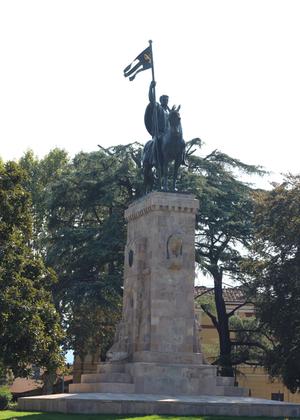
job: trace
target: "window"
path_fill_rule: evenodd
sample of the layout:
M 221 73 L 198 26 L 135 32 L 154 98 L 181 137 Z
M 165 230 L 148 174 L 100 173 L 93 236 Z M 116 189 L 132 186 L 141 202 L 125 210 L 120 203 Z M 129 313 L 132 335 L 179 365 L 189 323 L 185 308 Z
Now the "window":
M 271 400 L 280 401 L 284 401 L 284 393 L 277 392 L 279 393 L 271 393 Z

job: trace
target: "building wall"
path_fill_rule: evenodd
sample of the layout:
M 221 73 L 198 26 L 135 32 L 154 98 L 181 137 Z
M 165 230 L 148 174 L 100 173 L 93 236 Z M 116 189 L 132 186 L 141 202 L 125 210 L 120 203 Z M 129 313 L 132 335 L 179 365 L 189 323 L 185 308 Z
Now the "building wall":
M 254 367 L 243 365 L 238 366 L 238 371 L 236 379 L 239 386 L 244 387 L 249 389 L 249 395 L 253 397 L 272 399 L 272 393 L 274 397 L 283 397 L 283 401 L 290 402 L 300 403 L 300 394 L 293 394 L 278 380 L 272 381 L 262 367 Z M 200 319 L 201 329 L 200 334 L 202 346 L 202 350 L 207 361 L 212 362 L 219 352 L 218 338 L 218 334 L 209 317 L 202 311 L 198 311 L 198 319 Z M 237 310 L 237 315 L 241 317 L 248 317 L 254 315 L 253 308 L 249 305 Z M 229 311 L 234 308 L 238 303 L 234 303 L 227 305 L 228 312 Z
M 287 402 L 291 402 L 300 403 L 300 394 L 293 394 L 278 380 L 271 381 L 266 373 L 263 368 L 259 367 L 242 366 L 238 368 L 241 370 L 241 374 L 237 376 L 238 385 L 249 389 L 252 397 L 257 397 L 261 398 L 272 399 L 272 394 L 283 394 L 283 400 Z

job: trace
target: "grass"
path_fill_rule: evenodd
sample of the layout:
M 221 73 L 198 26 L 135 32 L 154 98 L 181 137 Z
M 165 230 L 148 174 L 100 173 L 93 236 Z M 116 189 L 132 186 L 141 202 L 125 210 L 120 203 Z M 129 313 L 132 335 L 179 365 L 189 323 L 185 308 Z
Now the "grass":
M 29 420 L 99 420 L 245 420 L 245 417 L 213 416 L 161 416 L 157 415 L 143 416 L 137 416 L 105 415 L 90 415 L 49 413 L 33 412 L 21 412 L 9 410 L 4 411 L 0 411 L 0 420 L 16 420 L 20 419 Z M 247 417 L 247 419 L 252 420 L 285 420 L 281 417 L 271 418 L 272 417 Z M 291 417 L 287 420 L 293 420 Z

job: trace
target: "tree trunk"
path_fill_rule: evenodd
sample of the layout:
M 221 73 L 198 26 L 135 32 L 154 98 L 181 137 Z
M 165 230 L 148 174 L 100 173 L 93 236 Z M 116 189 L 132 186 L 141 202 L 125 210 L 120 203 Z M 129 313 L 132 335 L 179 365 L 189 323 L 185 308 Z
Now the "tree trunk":
M 229 326 L 229 320 L 227 316 L 225 302 L 223 297 L 222 286 L 222 274 L 223 273 L 219 272 L 214 274 L 214 290 L 215 300 L 218 322 L 218 329 L 220 349 L 220 358 L 219 363 L 221 366 L 221 376 L 227 376 L 234 377 L 234 371 L 232 366 L 231 353 L 231 344 Z
M 53 387 L 56 380 L 56 372 L 52 372 L 46 371 L 43 376 L 43 382 L 44 382 L 42 391 L 43 395 L 49 395 L 53 393 Z

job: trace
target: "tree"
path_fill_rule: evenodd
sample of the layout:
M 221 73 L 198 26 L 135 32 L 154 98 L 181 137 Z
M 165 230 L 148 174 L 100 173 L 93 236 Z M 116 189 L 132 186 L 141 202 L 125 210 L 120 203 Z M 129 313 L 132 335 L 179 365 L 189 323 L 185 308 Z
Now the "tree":
M 34 154 L 32 150 L 27 151 L 21 158 L 19 162 L 20 167 L 26 171 L 27 175 L 23 181 L 23 185 L 26 190 L 30 192 L 32 202 L 33 232 L 33 245 L 36 251 L 42 255 L 44 254 L 44 241 L 47 234 L 47 223 L 48 217 L 47 210 L 47 198 L 49 191 L 49 186 L 53 181 L 53 179 L 58 179 L 69 164 L 69 158 L 67 152 L 61 149 L 55 148 L 48 153 L 44 158 L 40 159 L 36 156 Z
M 46 268 L 41 259 L 36 255 L 31 246 L 32 238 L 32 226 L 30 194 L 24 189 L 25 173 L 16 163 L 9 162 L 5 164 L 0 163 L 0 320 L 0 365 L 13 370 L 14 375 L 23 375 L 28 373 L 31 365 L 35 364 L 46 369 L 50 372 L 54 372 L 63 363 L 63 356 L 61 348 L 63 333 L 60 323 L 60 319 L 52 300 L 51 288 L 56 279 L 52 270 Z
M 101 147 L 98 152 L 88 153 L 79 153 L 70 164 L 65 167 L 60 176 L 47 187 L 47 196 L 45 201 L 47 222 L 47 234 L 44 242 L 46 262 L 57 272 L 59 282 L 52 287 L 56 304 L 62 314 L 67 335 L 66 346 L 72 350 L 83 359 L 87 353 L 100 348 L 103 357 L 111 343 L 115 326 L 121 314 L 123 273 L 123 252 L 126 239 L 126 228 L 123 214 L 130 202 L 142 192 L 142 178 L 140 174 L 140 147 L 134 144 L 105 149 Z
M 259 320 L 255 318 L 254 313 L 252 317 L 248 318 L 240 317 L 236 309 L 233 314 L 231 310 L 226 313 L 231 315 L 228 320 L 228 327 L 230 335 L 231 355 L 231 367 L 235 373 L 238 369 L 238 365 L 262 366 L 266 351 L 272 344 L 268 330 L 262 325 Z M 206 314 L 209 313 L 209 317 L 215 317 L 217 320 L 217 314 L 213 288 L 204 288 L 196 297 L 196 303 L 197 307 L 202 309 Z M 203 346 L 206 357 L 209 349 L 209 359 L 212 364 L 219 364 L 220 345 L 212 345 L 208 346 L 204 344 Z M 243 288 L 240 286 L 238 290 L 242 303 L 235 306 L 238 310 L 246 304 L 246 295 L 243 296 Z M 232 292 L 233 287 L 223 288 L 223 296 Z
M 221 375 L 226 376 L 233 376 L 232 344 L 229 321 L 241 304 L 227 314 L 223 294 L 223 281 L 224 275 L 236 277 L 240 271 L 239 266 L 244 251 L 249 247 L 253 231 L 252 216 L 252 188 L 247 184 L 239 180 L 237 176 L 238 172 L 243 172 L 247 174 L 264 174 L 259 167 L 245 164 L 216 150 L 203 158 L 195 153 L 201 146 L 201 139 L 195 139 L 187 144 L 187 151 L 188 169 L 183 175 L 181 181 L 181 190 L 190 190 L 195 193 L 200 203 L 199 215 L 197 219 L 196 230 L 196 261 L 203 272 L 212 276 L 214 283 L 214 294 L 216 310 L 216 314 L 211 313 L 206 305 L 201 305 L 203 309 L 211 319 L 219 334 L 220 356 L 217 362 L 221 367 Z
M 273 343 L 273 347 L 268 350 L 264 359 L 264 364 L 271 376 L 276 376 L 281 378 L 286 386 L 293 392 L 300 391 L 300 317 L 299 313 L 300 295 L 300 176 L 288 176 L 282 184 L 276 186 L 270 191 L 257 192 L 255 196 L 255 216 L 256 232 L 251 257 L 243 265 L 244 272 L 248 275 L 247 284 L 250 292 L 250 296 L 254 299 L 256 308 L 256 315 L 262 325 L 269 328 Z

